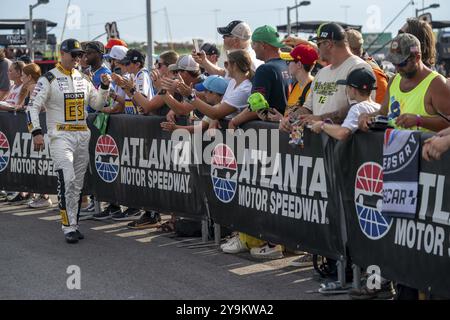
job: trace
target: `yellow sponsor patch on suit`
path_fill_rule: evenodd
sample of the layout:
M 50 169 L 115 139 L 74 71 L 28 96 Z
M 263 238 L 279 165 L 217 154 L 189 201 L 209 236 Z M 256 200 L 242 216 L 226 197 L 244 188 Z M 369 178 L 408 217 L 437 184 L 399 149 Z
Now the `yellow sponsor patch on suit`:
M 66 121 L 72 121 L 83 120 L 85 119 L 84 106 L 84 93 L 66 93 L 65 92 L 64 97 L 65 120 Z
M 57 131 L 86 131 L 88 130 L 88 126 L 83 124 L 76 125 L 74 124 L 57 124 L 56 127 Z
M 68 217 L 67 212 L 66 210 L 60 210 L 61 219 L 63 226 L 70 226 Z

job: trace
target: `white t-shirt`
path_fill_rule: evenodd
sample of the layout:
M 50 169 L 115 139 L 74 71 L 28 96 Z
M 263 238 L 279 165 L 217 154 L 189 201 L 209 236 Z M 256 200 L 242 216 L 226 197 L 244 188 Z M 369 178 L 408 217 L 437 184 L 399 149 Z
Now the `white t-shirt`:
M 116 94 L 121 97 L 125 100 L 125 104 L 124 113 L 127 114 L 139 114 L 138 110 L 135 107 L 132 100 L 125 92 L 122 88 L 114 83 L 113 88 Z M 127 80 L 131 80 L 131 75 L 127 73 L 122 75 L 123 78 Z
M 149 72 L 146 68 L 142 68 L 136 75 L 135 80 L 135 87 L 138 92 L 146 96 L 149 100 L 153 98 L 153 88 L 152 83 Z
M 252 89 L 252 85 L 251 81 L 247 79 L 245 80 L 236 87 L 236 81 L 232 78 L 229 83 L 226 91 L 223 97 L 222 102 L 227 104 L 235 108 L 236 112 L 227 116 L 226 119 L 230 119 L 239 113 L 244 109 L 248 107 L 248 99 L 251 94 Z
M 336 68 L 332 68 L 332 66 L 328 66 L 320 70 L 317 74 L 312 84 L 310 93 L 304 105 L 304 107 L 312 111 L 313 115 L 321 115 L 337 111 L 348 107 L 351 103 L 346 93 L 346 85 L 336 85 L 337 80 L 345 80 L 352 71 L 359 68 L 365 68 L 369 70 L 373 73 L 371 66 L 359 57 L 353 55 Z
M 23 84 L 22 84 L 18 86 L 16 85 L 12 85 L 9 92 L 7 98 L 6 96 L 5 102 L 9 103 L 9 104 L 14 106 L 18 105 L 20 92 L 23 86 Z
M 359 116 L 363 113 L 373 113 L 379 110 L 381 106 L 377 103 L 375 102 L 363 101 L 352 106 L 348 113 L 348 114 L 342 125 L 342 127 L 347 128 L 353 132 L 351 133 L 355 133 L 358 129 L 358 122 Z

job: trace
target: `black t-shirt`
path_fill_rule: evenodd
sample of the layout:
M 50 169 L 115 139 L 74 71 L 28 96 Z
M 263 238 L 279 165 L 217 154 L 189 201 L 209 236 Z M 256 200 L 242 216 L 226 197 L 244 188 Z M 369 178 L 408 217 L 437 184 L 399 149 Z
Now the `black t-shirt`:
M 287 63 L 283 60 L 279 58 L 277 59 L 273 59 L 268 61 L 257 69 L 253 80 L 253 87 L 252 92 L 258 92 L 264 95 L 270 106 L 271 107 L 277 109 L 280 113 L 284 114 L 288 99 L 290 78 Z
M 171 109 L 170 108 L 167 104 L 164 104 L 162 107 L 157 109 L 150 113 L 151 115 L 162 116 L 166 116 Z M 174 96 L 173 94 L 174 99 L 178 101 L 178 102 L 182 102 L 183 100 L 183 95 L 182 97 L 180 93 L 175 92 Z

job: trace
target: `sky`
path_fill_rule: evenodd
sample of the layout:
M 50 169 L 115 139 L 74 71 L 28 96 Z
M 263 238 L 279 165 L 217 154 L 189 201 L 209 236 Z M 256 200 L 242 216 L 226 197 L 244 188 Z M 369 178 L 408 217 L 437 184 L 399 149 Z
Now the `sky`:
M 223 1 L 209 0 L 152 0 L 152 28 L 153 40 L 158 42 L 175 41 L 191 41 L 192 37 L 212 42 L 223 42 L 216 31 L 216 27 L 224 26 L 233 20 L 244 20 L 254 29 L 265 24 L 274 26 L 287 23 L 287 7 L 295 5 L 295 0 L 227 0 Z M 146 28 L 146 0 L 70 0 L 71 5 L 63 38 L 73 37 L 81 41 L 91 39 L 105 32 L 105 23 L 116 21 L 121 38 L 129 42 L 134 41 L 145 42 L 147 37 Z M 338 1 L 322 0 L 311 0 L 311 5 L 299 9 L 299 21 L 324 20 L 346 22 L 363 26 L 363 32 L 381 32 L 388 24 L 410 1 L 406 0 L 342 0 Z M 33 12 L 34 19 L 43 18 L 59 24 L 52 31 L 60 41 L 69 0 L 50 0 L 48 4 L 37 7 Z M 438 2 L 442 7 L 430 10 L 434 20 L 450 20 L 450 1 L 438 0 L 416 0 L 414 5 L 409 5 L 388 30 L 394 33 L 402 26 L 407 18 L 415 15 L 415 9 Z M 38 0 L 0 0 L 0 19 L 28 19 L 28 6 L 34 4 Z M 291 13 L 291 20 L 296 22 L 296 14 L 294 9 Z M 105 41 L 105 37 L 101 37 L 100 40 Z

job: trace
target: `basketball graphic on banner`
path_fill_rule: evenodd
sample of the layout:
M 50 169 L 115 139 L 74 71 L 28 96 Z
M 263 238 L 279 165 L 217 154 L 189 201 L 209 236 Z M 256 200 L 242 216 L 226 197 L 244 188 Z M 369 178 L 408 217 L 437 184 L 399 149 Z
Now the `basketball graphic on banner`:
M 9 162 L 10 156 L 10 146 L 8 141 L 7 138 L 4 133 L 0 131 L 0 172 L 4 171 L 6 168 Z
M 102 180 L 108 183 L 114 182 L 118 175 L 119 171 L 119 154 L 117 145 L 114 139 L 108 135 L 98 137 L 97 143 L 95 149 L 95 164 L 97 172 Z
M 212 155 L 211 172 L 211 176 L 213 184 L 213 188 L 216 196 L 222 203 L 230 203 L 233 199 L 235 195 L 237 186 L 237 162 L 234 154 L 230 147 L 224 144 L 220 144 L 214 148 Z
M 384 215 L 381 213 L 383 200 L 383 168 L 377 163 L 371 162 L 367 162 L 360 167 L 357 172 L 355 184 L 355 204 L 361 230 L 370 240 L 378 240 L 384 237 L 389 231 L 392 224 L 392 218 Z

